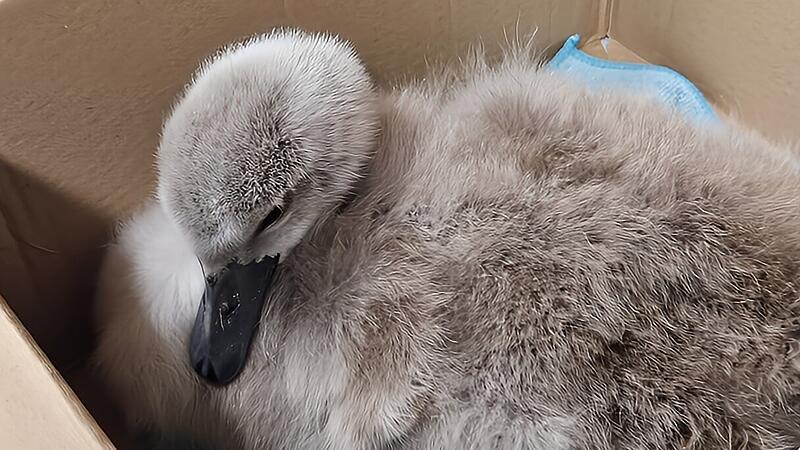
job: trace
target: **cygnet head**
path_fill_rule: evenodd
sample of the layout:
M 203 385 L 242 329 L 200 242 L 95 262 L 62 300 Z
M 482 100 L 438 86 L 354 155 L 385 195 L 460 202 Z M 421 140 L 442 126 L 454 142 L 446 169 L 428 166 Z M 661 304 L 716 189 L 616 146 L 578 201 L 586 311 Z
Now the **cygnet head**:
M 235 312 L 254 327 L 261 308 L 246 311 L 247 296 L 265 297 L 274 267 L 256 265 L 280 255 L 283 259 L 304 237 L 314 225 L 334 211 L 354 187 L 373 150 L 378 127 L 372 82 L 352 47 L 337 37 L 282 29 L 225 49 L 200 68 L 164 125 L 158 153 L 158 198 L 167 213 L 193 244 L 207 276 L 206 290 L 192 337 L 193 364 L 198 373 L 214 381 L 225 382 L 240 370 L 245 356 L 230 362 L 230 354 L 209 362 L 209 349 L 196 349 L 194 344 L 214 347 L 215 325 L 235 331 Z M 222 340 L 219 348 L 230 346 Z M 233 316 L 234 324 L 224 323 Z
M 316 221 L 334 209 L 353 186 L 373 147 L 377 126 L 372 83 L 351 46 L 331 35 L 309 34 L 293 30 L 274 32 L 228 48 L 203 65 L 165 123 L 158 153 L 159 198 L 168 213 L 188 235 L 207 270 L 213 272 L 233 258 L 247 261 L 267 255 L 288 254 Z

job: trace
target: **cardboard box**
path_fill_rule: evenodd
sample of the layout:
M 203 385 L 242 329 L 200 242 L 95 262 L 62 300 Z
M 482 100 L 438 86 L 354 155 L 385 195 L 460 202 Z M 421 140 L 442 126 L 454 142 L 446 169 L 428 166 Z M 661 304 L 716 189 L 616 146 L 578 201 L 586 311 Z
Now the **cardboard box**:
M 467 44 L 480 38 L 493 53 L 507 37 L 537 30 L 537 42 L 554 52 L 567 36 L 576 32 L 585 37 L 584 49 L 595 56 L 632 61 L 646 60 L 673 67 L 698 84 L 718 108 L 777 138 L 800 138 L 800 52 L 793 47 L 800 37 L 800 6 L 792 0 L 726 2 L 722 0 L 665 0 L 646 2 L 631 0 L 345 0 L 214 0 L 180 1 L 145 0 L 110 2 L 103 0 L 0 0 L 0 274 L 0 292 L 36 341 L 32 340 L 5 307 L 0 315 L 0 343 L 6 351 L 0 362 L 0 445 L 4 448 L 109 448 L 110 443 L 35 343 L 42 349 L 119 447 L 126 447 L 117 414 L 84 365 L 93 340 L 89 311 L 96 269 L 115 220 L 131 214 L 154 189 L 153 156 L 163 115 L 199 60 L 223 43 L 282 24 L 334 31 L 353 41 L 380 83 L 421 73 L 427 62 L 458 55 Z M 611 37 L 607 48 L 598 44 L 603 36 Z
M 4 360 L 0 365 L 0 439 L 3 449 L 44 449 L 89 450 L 113 448 L 110 442 L 56 370 L 50 363 L 1 298 L 0 299 L 0 341 L 5 351 Z

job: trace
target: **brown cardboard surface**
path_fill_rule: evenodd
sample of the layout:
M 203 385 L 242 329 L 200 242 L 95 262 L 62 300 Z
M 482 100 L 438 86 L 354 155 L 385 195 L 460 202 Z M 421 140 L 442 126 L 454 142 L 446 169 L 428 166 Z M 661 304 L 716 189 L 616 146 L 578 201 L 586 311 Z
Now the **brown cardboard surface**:
M 89 450 L 114 448 L 110 442 L 53 367 L 49 364 L 32 339 L 10 311 L 4 300 L 0 297 L 0 339 L 5 353 L 0 360 L 0 442 L 3 448 L 19 450 L 52 450 Z
M 800 52 L 796 49 L 800 37 L 800 2 L 793 0 L 756 1 L 696 0 L 662 0 L 658 1 L 614 0 L 610 22 L 610 35 L 652 63 L 667 65 L 679 71 L 690 79 L 727 113 L 775 138 L 800 138 Z

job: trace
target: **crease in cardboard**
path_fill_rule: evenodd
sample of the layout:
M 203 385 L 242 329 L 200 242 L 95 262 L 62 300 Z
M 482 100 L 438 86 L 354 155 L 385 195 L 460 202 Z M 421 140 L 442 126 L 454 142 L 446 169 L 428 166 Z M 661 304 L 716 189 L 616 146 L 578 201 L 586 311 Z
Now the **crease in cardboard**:
M 2 191 L 4 196 L 0 198 L 0 231 L 0 248 L 5 254 L 6 250 L 11 254 L 2 258 L 3 265 L 14 262 L 10 267 L 4 267 L 4 273 L 12 275 L 4 277 L 0 280 L 0 295 L 12 295 L 30 299 L 40 298 L 41 293 L 34 281 L 35 265 L 28 251 L 19 244 L 21 240 L 15 232 L 15 215 L 3 199 L 9 195 L 19 195 L 20 191 L 12 180 L 11 176 L 4 162 L 0 162 L 0 183 L 3 187 Z M 16 312 L 22 316 L 41 316 L 40 306 L 27 302 L 27 304 L 18 304 Z
M 614 0 L 598 0 L 598 22 L 597 33 L 605 37 L 610 36 L 613 16 Z

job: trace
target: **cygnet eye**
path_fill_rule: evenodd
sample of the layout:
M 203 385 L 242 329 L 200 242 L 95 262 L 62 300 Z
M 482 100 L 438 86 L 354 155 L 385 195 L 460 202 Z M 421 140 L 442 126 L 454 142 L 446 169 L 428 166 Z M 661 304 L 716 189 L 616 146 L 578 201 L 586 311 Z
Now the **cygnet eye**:
M 281 217 L 283 213 L 283 209 L 279 206 L 275 206 L 264 218 L 260 223 L 256 231 L 256 234 L 259 234 L 267 229 L 276 223 Z

